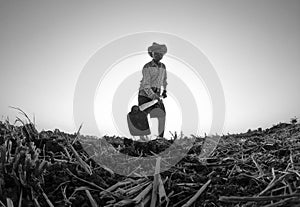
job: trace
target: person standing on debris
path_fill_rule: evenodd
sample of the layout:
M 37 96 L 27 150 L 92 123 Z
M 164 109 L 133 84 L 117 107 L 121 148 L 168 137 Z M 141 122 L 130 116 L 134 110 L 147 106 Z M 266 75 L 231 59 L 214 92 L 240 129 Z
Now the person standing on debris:
M 138 99 L 138 104 L 139 106 L 150 101 L 157 99 L 158 101 L 156 104 L 144 110 L 148 114 L 150 114 L 150 118 L 158 118 L 158 129 L 159 137 L 164 137 L 165 124 L 166 116 L 166 112 L 164 104 L 160 97 L 167 98 L 167 89 L 166 91 L 167 83 L 167 77 L 166 66 L 160 61 L 167 52 L 167 47 L 163 44 L 158 44 L 154 42 L 148 49 L 148 54 L 152 57 L 152 61 L 151 61 L 144 65 L 142 72 L 143 76 L 140 82 L 139 92 Z M 161 94 L 161 89 L 163 86 L 163 91 Z

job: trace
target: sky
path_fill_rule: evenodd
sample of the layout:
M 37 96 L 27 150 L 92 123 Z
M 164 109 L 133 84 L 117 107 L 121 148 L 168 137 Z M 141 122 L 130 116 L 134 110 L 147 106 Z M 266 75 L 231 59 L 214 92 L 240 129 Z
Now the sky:
M 172 34 L 187 40 L 200 49 L 213 66 L 221 82 L 226 102 L 226 119 L 222 133 L 237 133 L 260 127 L 267 128 L 279 122 L 289 122 L 293 116 L 300 117 L 300 96 L 298 91 L 300 87 L 300 70 L 299 66 L 300 54 L 300 1 L 296 0 L 247 0 L 208 1 L 194 0 L 180 1 L 176 0 L 156 1 L 133 0 L 129 1 L 78 1 L 74 0 L 54 1 L 32 1 L 0 0 L 0 89 L 1 93 L 0 114 L 4 121 L 8 116 L 12 123 L 16 116 L 22 116 L 8 106 L 19 107 L 31 117 L 35 117 L 36 125 L 39 130 L 54 130 L 55 128 L 72 133 L 78 129 L 74 122 L 73 111 L 73 100 L 76 84 L 82 70 L 96 52 L 108 43 L 125 35 L 147 31 L 154 31 Z M 142 67 L 141 63 L 150 57 L 143 56 L 129 58 L 114 67 L 120 67 L 124 64 L 131 67 Z M 176 118 L 169 115 L 168 128 L 180 128 L 180 114 L 174 115 Z M 168 98 L 170 112 L 181 109 L 172 93 Z M 171 71 L 182 64 L 167 57 L 164 60 Z M 207 112 L 201 116 L 206 123 L 204 128 L 209 126 L 211 114 Z M 82 133 L 91 134 L 96 132 L 85 130 L 83 125 Z M 208 96 L 204 94 L 203 102 L 208 103 Z M 179 120 L 178 122 L 171 122 L 171 118 Z M 146 50 L 149 45 L 144 45 Z

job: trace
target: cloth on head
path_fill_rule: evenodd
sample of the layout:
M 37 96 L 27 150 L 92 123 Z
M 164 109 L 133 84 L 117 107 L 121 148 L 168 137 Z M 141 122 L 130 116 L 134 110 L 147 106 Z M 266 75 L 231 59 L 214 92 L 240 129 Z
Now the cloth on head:
M 148 52 L 150 53 L 154 52 L 163 54 L 164 56 L 167 52 L 167 48 L 166 45 L 163 44 L 161 45 L 155 42 L 153 42 L 152 46 L 148 47 Z

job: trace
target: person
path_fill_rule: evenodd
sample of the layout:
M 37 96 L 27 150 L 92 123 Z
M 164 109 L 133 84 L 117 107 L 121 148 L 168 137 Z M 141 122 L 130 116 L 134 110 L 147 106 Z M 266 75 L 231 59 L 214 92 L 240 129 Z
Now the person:
M 148 53 L 152 59 L 152 60 L 143 66 L 142 73 L 143 77 L 140 83 L 138 98 L 138 105 L 140 106 L 145 103 L 149 102 L 149 101 L 157 99 L 158 101 L 156 104 L 144 110 L 145 114 L 150 114 L 150 118 L 158 118 L 158 129 L 159 137 L 164 137 L 165 124 L 166 118 L 166 112 L 165 107 L 163 101 L 160 97 L 167 98 L 167 77 L 166 66 L 161 62 L 160 62 L 163 57 L 167 52 L 167 48 L 166 45 L 154 42 L 148 49 Z M 161 89 L 163 86 L 163 91 L 161 94 Z

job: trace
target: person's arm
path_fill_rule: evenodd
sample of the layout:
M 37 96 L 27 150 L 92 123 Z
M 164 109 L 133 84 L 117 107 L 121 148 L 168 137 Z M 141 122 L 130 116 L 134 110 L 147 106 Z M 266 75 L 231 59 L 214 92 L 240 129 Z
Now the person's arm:
M 165 69 L 163 81 L 163 90 L 166 90 L 168 84 L 167 81 L 167 72 L 165 66 L 164 67 Z

